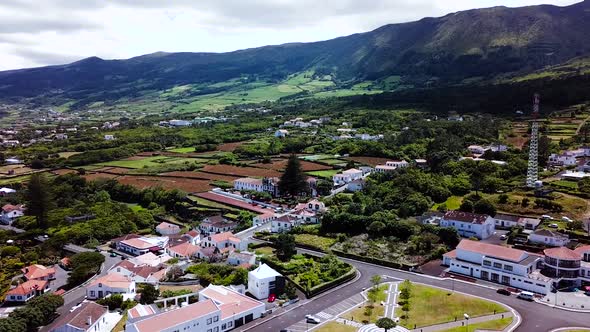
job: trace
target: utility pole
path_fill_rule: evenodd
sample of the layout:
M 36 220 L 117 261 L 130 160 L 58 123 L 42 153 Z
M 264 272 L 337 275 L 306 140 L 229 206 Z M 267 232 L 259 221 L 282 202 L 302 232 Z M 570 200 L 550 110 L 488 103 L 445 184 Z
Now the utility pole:
M 539 124 L 537 120 L 539 113 L 539 109 L 540 95 L 537 93 L 534 94 L 533 109 L 533 118 L 531 126 L 531 136 L 529 146 L 529 154 L 527 174 L 526 185 L 530 188 L 535 188 L 535 182 L 538 181 L 538 134 Z

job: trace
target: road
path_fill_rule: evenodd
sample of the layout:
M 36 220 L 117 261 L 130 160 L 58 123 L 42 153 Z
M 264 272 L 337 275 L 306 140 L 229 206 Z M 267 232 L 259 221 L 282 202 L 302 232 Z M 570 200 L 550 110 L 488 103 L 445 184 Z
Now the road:
M 340 258 L 354 266 L 362 274 L 358 280 L 336 291 L 310 300 L 306 303 L 284 315 L 270 319 L 255 327 L 242 329 L 253 332 L 270 331 L 275 332 L 288 327 L 303 319 L 306 314 L 314 314 L 362 291 L 363 288 L 367 288 L 371 286 L 370 278 L 374 275 L 380 275 L 402 280 L 407 279 L 411 281 L 435 286 L 468 294 L 482 297 L 503 303 L 515 309 L 522 316 L 523 320 L 521 324 L 516 330 L 521 332 L 538 331 L 549 331 L 560 327 L 571 326 L 590 327 L 590 314 L 567 311 L 558 309 L 532 302 L 528 302 L 518 299 L 514 296 L 509 297 L 497 294 L 494 289 L 490 289 L 473 284 L 443 279 L 432 278 L 428 276 L 416 274 L 348 259 Z M 299 250 L 300 252 L 318 255 L 323 254 L 307 250 Z

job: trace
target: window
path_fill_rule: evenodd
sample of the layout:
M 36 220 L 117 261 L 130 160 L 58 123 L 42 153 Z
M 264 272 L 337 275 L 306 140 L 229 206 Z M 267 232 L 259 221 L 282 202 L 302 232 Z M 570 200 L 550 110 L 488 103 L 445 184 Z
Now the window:
M 219 319 L 218 315 L 217 317 L 216 315 L 213 319 L 214 322 L 217 322 Z
M 509 265 L 504 265 L 504 269 L 507 271 L 513 271 L 513 266 Z
M 536 286 L 542 287 L 544 288 L 547 287 L 543 284 L 538 284 L 537 282 Z
M 494 262 L 493 265 L 494 268 L 502 268 L 502 264 L 500 263 Z
M 208 329 L 207 332 L 212 332 L 212 329 Z
M 215 332 L 219 332 L 219 327 L 215 327 L 213 331 Z
M 509 285 L 510 283 L 510 277 L 506 276 L 502 276 L 502 284 L 505 284 Z
M 484 266 L 491 266 L 491 261 L 487 260 L 484 260 L 483 263 Z
M 233 325 L 233 321 L 229 321 L 227 324 L 230 329 Z
M 207 325 L 213 324 L 212 323 L 212 318 L 208 318 L 207 321 Z

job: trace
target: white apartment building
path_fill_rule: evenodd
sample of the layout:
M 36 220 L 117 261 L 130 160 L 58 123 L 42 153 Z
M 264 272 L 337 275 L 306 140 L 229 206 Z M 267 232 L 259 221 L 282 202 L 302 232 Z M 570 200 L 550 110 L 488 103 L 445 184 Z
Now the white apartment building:
M 302 224 L 303 220 L 295 216 L 288 215 L 284 215 L 271 221 L 271 233 L 277 233 L 288 232 L 293 228 Z
M 162 237 L 147 237 L 131 238 L 117 242 L 116 243 L 116 249 L 133 255 L 137 256 L 145 254 L 149 252 L 156 252 L 164 249 L 168 245 L 169 239 L 166 235 Z
M 391 172 L 397 169 L 401 168 L 405 168 L 409 166 L 408 162 L 404 160 L 395 160 L 393 161 L 387 161 L 385 165 L 377 165 L 375 168 L 375 172 L 380 173 L 384 173 Z
M 538 244 L 542 244 L 548 246 L 560 247 L 567 245 L 570 241 L 568 236 L 564 234 L 554 231 L 544 229 L 540 229 L 532 233 L 528 237 L 528 242 Z
M 262 264 L 254 270 L 248 273 L 248 292 L 259 300 L 268 298 L 270 294 L 276 294 L 277 291 L 284 289 L 285 282 L 283 276 L 266 264 Z
M 86 294 L 88 299 L 96 299 L 104 297 L 110 294 L 122 294 L 124 297 L 131 298 L 135 297 L 135 282 L 128 276 L 117 273 L 111 273 L 96 279 L 86 286 Z
M 485 239 L 493 235 L 495 228 L 495 220 L 491 216 L 471 213 L 456 210 L 452 211 L 448 211 L 440 221 L 440 227 L 451 227 L 456 229 L 461 236 L 466 237 L 475 237 L 479 239 Z
M 343 185 L 358 179 L 362 179 L 363 177 L 363 171 L 353 168 L 344 171 L 340 173 L 333 175 L 333 180 L 334 186 L 338 186 Z

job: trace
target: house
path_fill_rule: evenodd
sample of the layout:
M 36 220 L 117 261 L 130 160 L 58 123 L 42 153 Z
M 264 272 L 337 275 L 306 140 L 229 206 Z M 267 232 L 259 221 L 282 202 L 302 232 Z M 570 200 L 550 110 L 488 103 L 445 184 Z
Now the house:
M 225 332 L 248 323 L 261 317 L 265 309 L 264 303 L 257 301 L 235 291 L 229 287 L 210 285 L 199 292 L 199 302 L 160 312 L 152 308 L 142 309 L 136 312 L 134 308 L 130 310 L 132 318 L 126 323 L 125 332 L 149 332 L 162 331 L 171 332 L 175 331 L 192 332 Z
M 198 230 L 191 230 L 183 235 L 184 238 L 187 239 L 187 242 L 193 244 L 193 245 L 197 245 L 201 242 L 200 233 Z
M 90 301 L 84 301 L 81 305 L 74 310 L 61 316 L 53 323 L 51 325 L 49 329 L 50 332 L 87 332 L 104 331 L 108 325 L 106 317 L 109 311 L 107 307 Z
M 199 226 L 199 230 L 204 234 L 212 234 L 226 232 L 231 231 L 239 225 L 237 223 L 229 221 L 220 215 L 214 215 L 216 216 L 211 216 L 204 219 Z
M 516 215 L 499 213 L 494 216 L 495 224 L 495 228 L 506 229 L 518 226 L 529 230 L 533 230 L 537 228 L 540 223 L 540 219 L 536 218 L 532 218 Z
M 270 294 L 277 294 L 283 292 L 285 284 L 285 278 L 279 273 L 266 264 L 262 264 L 254 270 L 248 273 L 248 292 L 253 295 L 257 299 L 264 299 L 268 298 Z
M 590 253 L 590 246 L 585 246 L 572 250 L 565 247 L 560 247 L 545 249 L 543 252 L 545 256 L 543 263 L 544 263 L 542 273 L 546 276 L 552 278 L 554 288 L 560 289 L 567 287 L 578 287 L 583 284 L 587 285 L 590 284 L 590 261 L 588 260 Z
M 86 286 L 86 295 L 88 299 L 95 299 L 102 298 L 110 294 L 121 294 L 127 298 L 133 298 L 135 295 L 135 282 L 128 276 L 117 273 L 110 273 L 92 281 L 89 285 Z
M 151 304 L 153 305 L 147 305 L 137 304 L 137 305 L 127 311 L 127 323 L 138 321 L 140 318 L 153 315 L 159 313 L 159 309 L 158 309 L 157 305 Z
M 456 229 L 461 236 L 466 237 L 475 237 L 479 239 L 485 239 L 491 236 L 495 229 L 495 219 L 488 215 L 477 214 L 455 210 L 446 212 L 440 223 L 440 227 L 451 227 Z
M 256 224 L 262 224 L 270 222 L 278 217 L 277 216 L 274 212 L 270 212 L 270 211 L 258 215 L 253 218 L 253 223 Z
M 172 258 L 172 257 L 167 254 L 163 254 L 158 256 L 151 252 L 147 253 L 136 257 L 134 257 L 127 259 L 132 263 L 137 266 L 142 265 L 155 266 L 159 266 L 166 263 L 166 262 Z
M 116 249 L 133 255 L 137 256 L 145 254 L 149 252 L 158 252 L 163 250 L 168 244 L 169 238 L 164 236 L 165 237 L 146 237 L 132 238 L 118 242 L 116 242 Z
M 163 222 L 156 226 L 156 232 L 161 235 L 172 235 L 180 233 L 181 228 L 177 225 L 166 222 Z
M 362 171 L 358 169 L 353 168 L 344 171 L 340 173 L 333 175 L 333 180 L 334 186 L 340 186 L 348 183 L 358 179 L 362 179 L 363 177 L 363 173 Z
M 129 277 L 133 281 L 137 283 L 147 283 L 151 284 L 156 285 L 165 277 L 167 270 L 166 268 L 162 266 L 140 265 L 136 265 L 129 260 L 125 260 L 118 263 L 109 270 L 108 274 L 114 273 Z
M 301 219 L 291 215 L 287 214 L 272 220 L 271 225 L 271 232 L 276 233 L 288 232 L 295 227 L 301 225 L 302 221 Z
M 28 301 L 34 297 L 41 295 L 50 290 L 49 286 L 49 282 L 45 280 L 29 280 L 24 282 L 9 290 L 5 295 L 5 300 L 9 302 L 18 302 L 23 303 Z
M 65 257 L 61 259 L 59 263 L 58 263 L 60 267 L 61 267 L 65 270 L 69 270 L 71 267 L 71 261 L 69 257 Z
M 191 259 L 196 256 L 200 248 L 199 246 L 187 242 L 171 247 L 167 248 L 166 251 L 170 256 L 174 258 Z
M 405 168 L 409 166 L 408 162 L 404 160 L 396 160 L 392 161 L 386 161 L 386 165 L 377 165 L 374 170 L 378 173 L 384 173 L 391 172 L 399 168 Z
M 7 204 L 2 207 L 2 210 L 0 214 L 0 220 L 4 223 L 10 225 L 17 219 L 20 217 L 24 216 L 25 209 L 25 205 L 17 205 Z
M 300 219 L 305 223 L 319 223 L 321 216 L 326 210 L 325 204 L 317 199 L 314 199 L 306 203 L 301 203 L 296 206 L 293 210 L 288 213 L 289 215 Z
M 560 176 L 562 179 L 574 181 L 579 181 L 584 178 L 590 176 L 590 173 L 575 171 L 566 171 L 562 173 L 561 172 Z
M 21 164 L 23 163 L 22 160 L 19 159 L 15 157 L 13 157 L 5 159 L 5 163 L 9 165 Z
M 424 169 L 428 167 L 427 160 L 425 159 L 415 159 L 414 161 L 414 165 L 419 168 Z
M 16 190 L 9 188 L 5 187 L 1 187 L 3 188 L 0 188 L 0 197 L 9 196 L 7 195 L 15 194 L 16 192 Z
M 489 148 L 486 148 L 482 146 L 478 145 L 469 145 L 467 149 L 473 154 L 480 155 L 484 154 Z
M 361 191 L 363 190 L 366 184 L 366 180 L 364 179 L 356 179 L 346 184 L 346 191 L 352 192 L 356 192 Z
M 543 257 L 538 255 L 532 254 L 525 251 L 471 240 L 463 239 L 459 244 L 456 249 L 443 255 L 443 264 L 449 266 L 449 272 L 465 275 L 474 278 L 485 280 L 515 288 L 542 294 L 546 294 L 550 292 L 553 280 L 541 274 L 539 268 L 543 262 Z
M 191 126 L 192 122 L 191 121 L 183 120 L 171 120 L 167 123 L 171 126 L 174 127 L 184 127 Z
M 235 190 L 242 191 L 248 191 L 265 192 L 270 194 L 274 197 L 277 197 L 279 194 L 278 184 L 280 179 L 276 177 L 269 178 L 265 178 L 260 179 L 254 178 L 241 178 L 234 180 L 233 184 Z
M 58 140 L 64 140 L 68 139 L 68 134 L 60 133 L 59 133 L 55 135 L 55 139 Z
M 465 121 L 464 120 L 464 118 L 462 116 L 456 115 L 452 115 L 447 118 L 448 121 L 459 122 Z
M 559 247 L 567 245 L 570 241 L 568 236 L 564 234 L 555 231 L 544 229 L 540 229 L 530 234 L 528 238 L 528 242 L 536 244 L 542 244 L 548 246 L 552 246 Z
M 29 266 L 22 269 L 21 270 L 26 280 L 42 280 L 49 281 L 55 279 L 55 275 L 56 271 L 54 267 L 49 267 L 49 268 L 39 264 L 35 264 Z
M 200 249 L 196 254 L 196 258 L 207 261 L 211 262 L 215 261 L 219 261 L 222 257 L 222 253 L 219 248 L 211 246 L 212 247 L 201 247 Z
M 202 247 L 215 247 L 222 251 L 231 251 L 236 249 L 239 250 L 245 250 L 247 245 L 246 242 L 241 240 L 232 233 L 230 231 L 221 233 L 210 235 L 204 238 L 201 244 Z
M 571 155 L 563 154 L 551 154 L 548 159 L 548 165 L 550 166 L 563 167 L 572 166 L 577 164 L 577 160 L 575 156 Z
M 242 252 L 232 251 L 228 256 L 227 263 L 228 265 L 237 266 L 247 264 L 251 266 L 255 264 L 256 260 L 256 255 L 252 253 L 248 252 Z
M 289 134 L 288 130 L 282 129 L 278 129 L 280 130 L 275 131 L 274 136 L 278 138 L 283 138 L 289 135 Z

